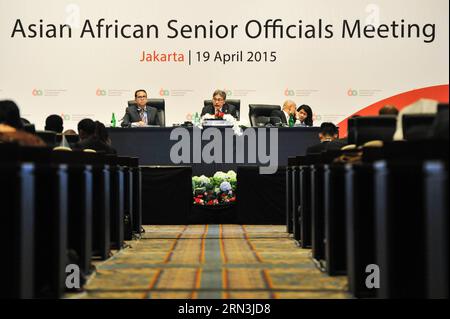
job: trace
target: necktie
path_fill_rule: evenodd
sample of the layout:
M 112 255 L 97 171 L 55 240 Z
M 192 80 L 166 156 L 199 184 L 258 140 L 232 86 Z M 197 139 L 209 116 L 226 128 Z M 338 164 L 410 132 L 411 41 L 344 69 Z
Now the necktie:
M 140 109 L 139 112 L 141 120 L 142 121 L 146 124 L 147 124 L 146 114 L 145 109 Z

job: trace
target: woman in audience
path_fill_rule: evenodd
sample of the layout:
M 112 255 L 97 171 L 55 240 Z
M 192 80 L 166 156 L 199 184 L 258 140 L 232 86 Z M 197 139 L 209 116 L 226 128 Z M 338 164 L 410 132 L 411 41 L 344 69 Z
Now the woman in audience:
M 0 101 L 0 142 L 9 143 L 17 143 L 21 145 L 28 146 L 46 146 L 46 144 L 38 137 L 32 134 L 23 131 L 23 124 L 20 116 L 20 112 L 18 106 L 12 101 L 8 100 Z
M 96 121 L 95 124 L 96 126 L 95 130 L 95 134 L 98 138 L 101 141 L 109 146 L 111 146 L 111 140 L 109 137 L 108 133 L 104 124 L 98 121 Z
M 294 124 L 301 126 L 313 126 L 313 113 L 311 108 L 307 105 L 303 104 L 297 108 L 296 115 L 296 123 Z

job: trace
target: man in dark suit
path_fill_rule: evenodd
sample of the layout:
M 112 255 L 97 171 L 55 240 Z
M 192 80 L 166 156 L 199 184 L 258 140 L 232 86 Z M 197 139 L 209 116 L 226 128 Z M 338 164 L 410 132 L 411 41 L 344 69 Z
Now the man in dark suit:
M 323 151 L 325 151 L 328 149 L 329 143 L 337 139 L 338 137 L 338 129 L 333 123 L 329 122 L 323 122 L 320 127 L 319 138 L 321 142 L 318 144 L 308 147 L 306 153 L 307 155 L 312 154 L 319 154 Z
M 283 109 L 281 111 L 279 110 L 275 110 L 271 112 L 270 117 L 275 117 L 280 118 L 280 119 L 283 124 L 287 124 L 289 123 L 289 119 L 291 115 L 294 115 L 294 122 L 295 120 L 296 103 L 295 102 L 290 100 L 286 100 L 283 105 Z
M 126 112 L 123 118 L 121 125 L 123 127 L 140 127 L 148 125 L 160 125 L 158 116 L 158 112 L 156 108 L 147 105 L 147 94 L 145 90 L 141 89 L 135 92 L 135 96 L 136 106 L 133 105 L 126 108 Z
M 236 108 L 234 105 L 228 104 L 225 102 L 226 98 L 226 92 L 225 92 L 221 90 L 216 90 L 213 94 L 213 100 L 212 98 L 213 105 L 208 105 L 203 107 L 201 114 L 201 116 L 206 115 L 204 114 L 209 114 L 213 115 L 219 112 L 221 112 L 225 114 L 230 114 L 235 118 L 237 118 Z

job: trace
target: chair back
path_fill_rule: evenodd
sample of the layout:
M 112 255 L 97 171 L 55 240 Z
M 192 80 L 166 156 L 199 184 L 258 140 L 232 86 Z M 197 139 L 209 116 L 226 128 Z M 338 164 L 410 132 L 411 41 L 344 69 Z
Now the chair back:
M 377 116 L 364 116 L 353 118 L 353 127 L 352 125 L 353 135 L 351 139 L 349 135 L 349 143 L 358 145 L 362 145 L 366 142 L 374 140 L 388 141 L 392 141 L 396 129 L 397 117 L 394 115 L 381 115 Z
M 402 122 L 403 138 L 406 140 L 415 140 L 426 139 L 430 134 L 433 123 L 436 117 L 436 114 L 404 114 L 402 118 Z
M 260 122 L 261 123 L 266 124 L 269 122 L 272 124 L 275 125 L 277 121 L 276 120 L 271 118 L 271 113 L 275 110 L 281 110 L 281 106 L 279 105 L 256 104 L 249 104 L 249 117 L 251 126 L 255 127 L 257 126 L 261 126 Z M 268 122 L 266 122 L 267 118 L 269 118 Z

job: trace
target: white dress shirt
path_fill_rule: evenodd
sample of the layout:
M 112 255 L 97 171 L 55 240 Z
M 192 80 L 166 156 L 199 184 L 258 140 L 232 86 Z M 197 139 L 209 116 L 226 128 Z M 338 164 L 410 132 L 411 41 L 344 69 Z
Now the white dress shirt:
M 283 110 L 284 116 L 285 114 L 286 122 L 287 123 L 289 123 L 290 115 L 289 113 Z

